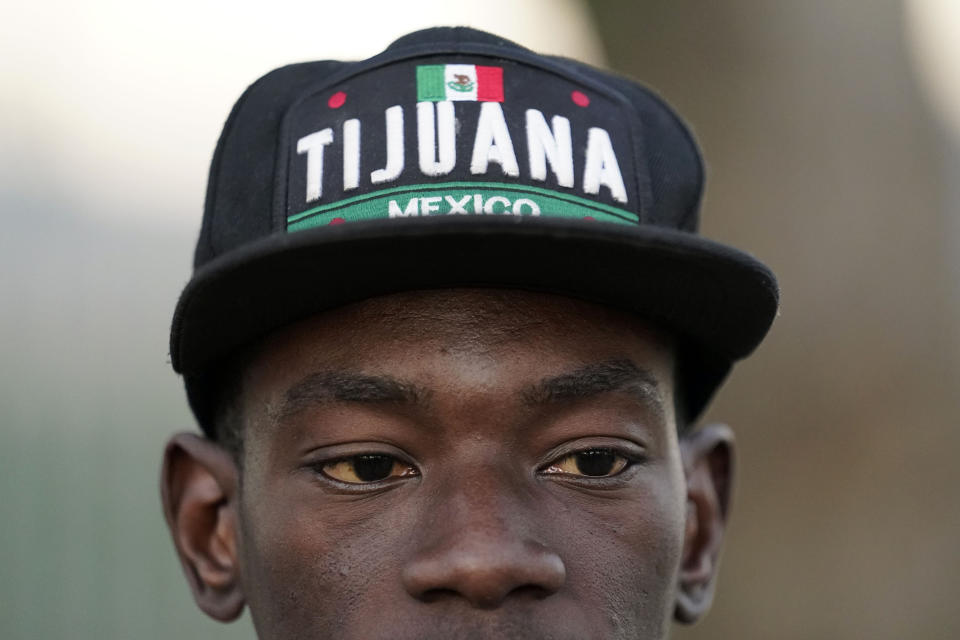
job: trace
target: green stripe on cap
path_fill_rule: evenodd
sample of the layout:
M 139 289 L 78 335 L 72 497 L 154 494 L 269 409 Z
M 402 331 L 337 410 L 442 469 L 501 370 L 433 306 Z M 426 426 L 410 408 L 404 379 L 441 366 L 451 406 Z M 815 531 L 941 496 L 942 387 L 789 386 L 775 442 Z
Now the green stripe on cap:
M 632 212 L 571 195 L 535 187 L 502 183 L 452 182 L 402 186 L 378 191 L 319 206 L 288 216 L 287 229 L 292 232 L 329 224 L 363 220 L 454 215 L 507 215 L 583 219 L 629 224 L 637 224 L 637 215 Z
M 445 65 L 422 65 L 417 67 L 416 72 L 418 99 L 419 102 L 430 101 L 442 101 L 446 99 L 446 90 L 444 82 L 444 77 Z

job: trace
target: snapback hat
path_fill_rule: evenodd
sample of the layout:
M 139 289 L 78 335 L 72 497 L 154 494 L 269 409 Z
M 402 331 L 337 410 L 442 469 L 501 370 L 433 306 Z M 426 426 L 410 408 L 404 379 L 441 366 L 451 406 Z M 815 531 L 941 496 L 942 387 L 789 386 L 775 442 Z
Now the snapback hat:
M 190 404 L 202 428 L 211 435 L 218 366 L 232 353 L 271 331 L 321 311 L 368 298 L 407 290 L 464 287 L 512 288 L 571 296 L 631 311 L 674 333 L 680 345 L 681 392 L 688 420 L 698 416 L 735 361 L 751 353 L 769 329 L 778 308 L 778 284 L 769 269 L 747 254 L 696 235 L 704 174 L 699 152 L 687 128 L 661 99 L 635 82 L 569 59 L 540 55 L 502 38 L 466 27 L 426 29 L 400 38 L 380 54 L 361 62 L 324 61 L 295 64 L 270 72 L 247 89 L 230 113 L 213 157 L 193 276 L 181 295 L 171 326 L 171 361 L 184 377 Z

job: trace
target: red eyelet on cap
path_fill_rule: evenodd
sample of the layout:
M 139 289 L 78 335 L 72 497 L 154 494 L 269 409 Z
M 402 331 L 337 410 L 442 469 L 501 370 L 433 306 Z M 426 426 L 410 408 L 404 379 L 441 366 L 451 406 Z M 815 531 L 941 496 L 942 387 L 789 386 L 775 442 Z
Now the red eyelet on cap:
M 335 109 L 340 108 L 345 102 L 347 97 L 346 93 L 342 91 L 338 91 L 331 96 L 328 101 L 328 107 Z
M 578 90 L 574 90 L 571 94 L 571 98 L 573 102 L 577 105 L 581 107 L 586 107 L 590 104 L 590 100 L 588 96 L 582 92 Z

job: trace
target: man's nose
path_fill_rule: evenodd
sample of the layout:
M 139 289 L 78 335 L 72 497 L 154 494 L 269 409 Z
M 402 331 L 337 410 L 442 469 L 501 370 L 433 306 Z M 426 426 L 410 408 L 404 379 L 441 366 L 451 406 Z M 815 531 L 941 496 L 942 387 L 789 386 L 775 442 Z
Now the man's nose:
M 402 577 L 406 590 L 414 597 L 427 603 L 450 597 L 464 598 L 473 607 L 484 609 L 498 608 L 510 597 L 544 598 L 558 591 L 565 581 L 566 569 L 560 555 L 530 536 L 527 519 L 515 500 L 491 487 L 486 491 L 476 489 L 463 491 L 448 487 L 433 514 L 422 543 L 404 568 Z

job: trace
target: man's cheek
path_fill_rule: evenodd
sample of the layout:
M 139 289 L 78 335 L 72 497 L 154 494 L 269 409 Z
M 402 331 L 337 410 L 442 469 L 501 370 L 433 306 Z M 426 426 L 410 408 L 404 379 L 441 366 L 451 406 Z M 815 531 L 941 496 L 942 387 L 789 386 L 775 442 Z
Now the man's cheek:
M 576 597 L 589 601 L 603 599 L 602 606 L 613 616 L 621 616 L 627 611 L 661 612 L 667 615 L 672 609 L 672 585 L 676 579 L 682 554 L 684 526 L 684 500 L 682 490 L 682 476 L 660 475 L 660 482 L 643 482 L 641 478 L 635 491 L 621 498 L 578 496 L 564 512 L 569 525 L 564 542 L 564 561 L 568 567 L 571 587 L 577 590 Z M 659 620 L 657 615 L 640 615 L 638 619 Z
M 252 534 L 246 555 L 250 568 L 250 589 L 258 594 L 250 599 L 250 606 L 255 618 L 261 610 L 287 629 L 302 624 L 312 627 L 349 619 L 364 599 L 383 589 L 383 582 L 398 574 L 396 563 L 396 547 L 391 536 L 397 530 L 383 522 L 383 516 L 370 518 L 366 512 L 347 509 L 341 504 L 322 503 L 315 496 L 312 500 L 304 498 L 288 500 L 258 501 L 259 505 L 269 505 L 249 527 Z

